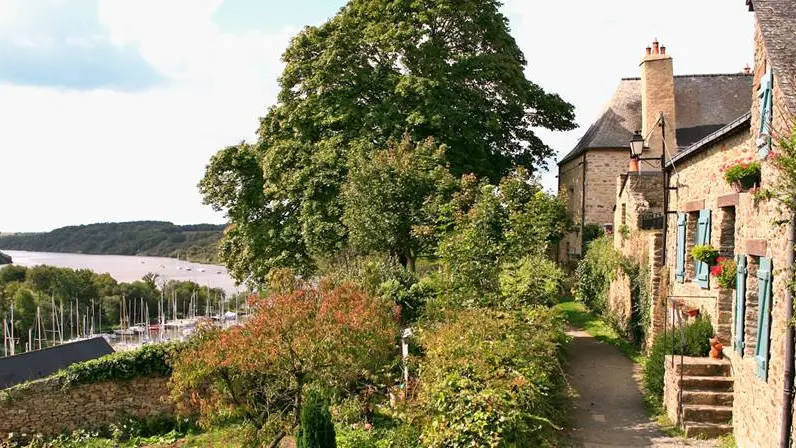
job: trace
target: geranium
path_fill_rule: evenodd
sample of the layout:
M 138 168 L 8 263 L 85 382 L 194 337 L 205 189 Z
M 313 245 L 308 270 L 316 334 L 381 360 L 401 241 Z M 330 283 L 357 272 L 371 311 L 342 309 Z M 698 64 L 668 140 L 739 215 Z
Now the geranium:
M 748 161 L 745 159 L 723 167 L 725 181 L 735 187 L 740 191 L 748 190 L 753 187 L 760 184 L 761 178 L 761 164 L 757 161 Z

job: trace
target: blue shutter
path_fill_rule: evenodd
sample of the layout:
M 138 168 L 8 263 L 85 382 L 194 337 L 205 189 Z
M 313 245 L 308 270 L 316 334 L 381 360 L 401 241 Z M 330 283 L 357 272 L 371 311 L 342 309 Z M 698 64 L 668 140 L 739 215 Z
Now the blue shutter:
M 734 341 L 736 352 L 743 356 L 745 345 L 744 341 L 745 325 L 745 305 L 747 270 L 747 259 L 745 255 L 737 255 L 736 295 L 735 318 L 735 339 Z
M 675 275 L 676 281 L 682 283 L 685 279 L 685 259 L 686 227 L 687 213 L 679 213 L 678 215 L 676 241 L 676 264 Z
M 758 156 L 760 159 L 764 159 L 770 151 L 771 147 L 771 129 L 773 106 L 773 76 L 769 63 L 767 69 L 761 80 L 758 92 L 758 99 L 760 118 L 759 131 L 757 140 Z
M 697 227 L 697 245 L 707 245 L 710 241 L 711 219 L 711 213 L 710 209 L 700 210 Z M 701 262 L 696 262 L 696 283 L 700 285 L 703 288 L 709 288 L 709 267 L 707 263 Z
M 772 264 L 770 258 L 761 257 L 757 274 L 759 286 L 758 319 L 758 334 L 755 357 L 757 376 L 767 382 L 769 350 L 771 302 L 771 297 L 772 273 L 771 275 Z

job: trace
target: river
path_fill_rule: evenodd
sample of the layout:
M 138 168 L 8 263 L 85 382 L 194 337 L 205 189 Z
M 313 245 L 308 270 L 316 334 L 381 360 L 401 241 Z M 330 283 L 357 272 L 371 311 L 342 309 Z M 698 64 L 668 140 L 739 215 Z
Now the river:
M 148 273 L 155 273 L 165 280 L 193 281 L 200 285 L 223 289 L 228 293 L 243 292 L 244 288 L 237 286 L 225 267 L 221 266 L 187 262 L 171 258 L 142 256 L 94 255 L 63 253 L 53 253 L 7 250 L 0 248 L 1 251 L 12 257 L 13 264 L 23 266 L 49 265 L 59 267 L 77 269 L 89 269 L 97 273 L 107 273 L 120 282 L 130 282 L 139 280 Z

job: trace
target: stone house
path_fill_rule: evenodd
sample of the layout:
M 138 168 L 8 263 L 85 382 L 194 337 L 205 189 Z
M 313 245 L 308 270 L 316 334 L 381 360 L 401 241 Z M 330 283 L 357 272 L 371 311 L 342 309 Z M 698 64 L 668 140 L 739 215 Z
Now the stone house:
M 756 19 L 754 81 L 748 93 L 752 107 L 724 126 L 677 153 L 665 162 L 665 182 L 666 186 L 665 259 L 668 302 L 657 302 L 658 312 L 674 303 L 709 315 L 715 331 L 724 346 L 724 355 L 729 361 L 732 378 L 732 406 L 725 411 L 739 447 L 758 447 L 791 446 L 793 408 L 793 331 L 787 320 L 793 303 L 788 288 L 792 275 L 794 226 L 785 224 L 791 219 L 774 200 L 768 200 L 725 182 L 724 173 L 727 166 L 751 160 L 761 163 L 759 187 L 766 190 L 775 184 L 778 174 L 769 156 L 776 150 L 776 137 L 791 135 L 796 111 L 796 3 L 792 0 L 746 0 Z M 734 289 L 721 289 L 707 264 L 693 260 L 689 252 L 695 244 L 711 244 L 723 256 L 735 259 L 738 266 Z
M 576 146 L 558 162 L 558 187 L 560 192 L 566 195 L 569 212 L 576 224 L 576 230 L 561 241 L 557 250 L 557 260 L 563 263 L 577 259 L 582 253 L 583 230 L 590 223 L 612 229 L 616 202 L 617 176 L 628 171 L 628 145 L 635 132 L 640 131 L 647 137 L 649 149 L 644 159 L 660 158 L 663 152 L 661 141 L 665 140 L 670 154 L 689 146 L 726 125 L 749 109 L 751 82 L 750 74 L 673 75 L 673 60 L 656 40 L 640 63 L 640 77 L 622 79 L 599 119 L 591 125 Z M 643 160 L 641 171 L 660 172 L 660 161 Z M 671 128 L 665 133 L 654 132 L 662 112 Z

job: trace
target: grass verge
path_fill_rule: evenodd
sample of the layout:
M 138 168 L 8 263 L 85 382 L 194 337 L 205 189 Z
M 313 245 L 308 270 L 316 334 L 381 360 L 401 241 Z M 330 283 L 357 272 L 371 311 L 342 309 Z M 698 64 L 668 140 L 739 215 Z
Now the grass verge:
M 598 340 L 612 345 L 616 347 L 635 363 L 640 364 L 644 361 L 644 357 L 640 351 L 618 333 L 613 327 L 598 316 L 587 309 L 583 303 L 574 301 L 572 299 L 556 304 L 555 309 L 561 312 L 567 322 L 573 327 L 584 330 Z

